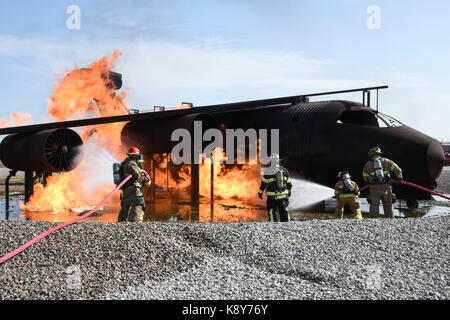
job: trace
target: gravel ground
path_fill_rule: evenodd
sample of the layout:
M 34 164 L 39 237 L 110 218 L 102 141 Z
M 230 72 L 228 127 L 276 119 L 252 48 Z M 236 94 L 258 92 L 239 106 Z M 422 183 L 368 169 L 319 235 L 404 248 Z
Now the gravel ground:
M 446 194 L 450 194 L 450 166 L 445 166 L 442 171 L 442 172 L 440 176 L 437 180 L 438 186 L 435 191 L 437 192 Z
M 444 167 L 440 176 L 437 180 L 438 186 L 434 191 L 447 195 L 450 195 L 450 166 L 445 166 L 447 167 Z M 450 201 L 446 201 L 439 197 L 435 197 L 435 200 L 432 200 L 427 203 L 430 205 L 443 206 L 450 207 Z
M 449 234 L 450 216 L 412 219 L 317 220 L 286 223 L 168 223 L 157 222 L 116 224 L 81 223 L 54 233 L 0 266 L 0 299 L 394 299 L 449 299 Z M 45 222 L 19 221 L 0 221 L 0 256 L 14 249 L 55 224 Z

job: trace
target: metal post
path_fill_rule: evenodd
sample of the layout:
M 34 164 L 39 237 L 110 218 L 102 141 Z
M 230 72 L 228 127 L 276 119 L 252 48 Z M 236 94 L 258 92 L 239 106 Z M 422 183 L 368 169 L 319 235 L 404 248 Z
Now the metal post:
M 378 120 L 378 110 L 379 100 L 378 102 L 379 98 L 379 90 L 378 89 L 376 90 L 377 94 L 377 99 L 375 100 L 377 100 L 376 104 L 377 118 Z
M 166 156 L 166 189 L 168 192 L 169 188 L 169 153 L 167 153 Z
M 215 220 L 214 219 L 214 162 L 212 157 L 211 159 L 211 175 L 210 180 L 211 178 L 210 189 L 210 196 L 211 214 L 211 221 Z
M 367 91 L 367 106 L 370 107 L 371 105 L 370 101 L 371 99 L 370 100 L 371 92 L 372 91 Z
M 155 198 L 156 180 L 156 176 L 155 178 L 156 171 L 155 166 L 156 168 L 156 159 L 155 161 L 154 156 L 152 153 L 152 158 L 151 162 L 152 166 L 152 198 L 153 202 Z
M 199 164 L 197 164 L 193 163 L 192 165 L 191 163 L 191 201 L 193 205 L 198 205 L 199 201 Z
M 33 171 L 25 171 L 25 194 L 25 203 L 27 203 L 33 193 L 34 182 L 33 175 Z
M 9 218 L 9 184 L 10 178 L 16 175 L 17 171 L 18 170 L 11 170 L 5 181 L 5 217 L 7 221 Z
M 51 172 L 49 173 L 44 172 L 43 175 L 43 184 L 45 188 L 47 185 L 47 178 L 53 175 L 52 174 Z
M 197 163 L 200 155 L 195 152 L 192 156 L 191 173 L 191 221 L 199 221 L 199 164 Z M 195 157 L 197 157 L 197 160 L 195 160 Z

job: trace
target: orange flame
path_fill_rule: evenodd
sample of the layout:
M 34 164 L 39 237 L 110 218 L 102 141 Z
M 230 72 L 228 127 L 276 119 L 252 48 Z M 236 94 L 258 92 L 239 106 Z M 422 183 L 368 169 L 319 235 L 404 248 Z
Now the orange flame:
M 122 92 L 117 94 L 108 77 L 110 71 L 114 66 L 122 53 L 115 51 L 111 57 L 103 57 L 96 60 L 87 69 L 77 69 L 65 72 L 60 76 L 54 88 L 52 97 L 48 99 L 47 112 L 56 120 L 78 119 L 92 116 L 111 116 L 128 114 L 129 104 L 125 99 L 126 93 Z M 83 163 L 79 167 L 72 171 L 48 178 L 46 188 L 41 184 L 35 184 L 34 193 L 27 204 L 20 204 L 23 209 L 33 211 L 51 211 L 58 213 L 66 209 L 96 204 L 114 185 L 106 185 L 100 190 L 87 195 L 82 193 L 83 187 L 83 182 L 91 178 L 85 175 L 80 168 Z M 126 148 L 122 146 L 120 136 L 124 123 L 113 123 L 111 124 L 97 125 L 86 127 L 80 134 L 84 142 L 94 140 L 102 147 L 109 151 L 117 158 L 122 158 L 126 152 Z
M 130 108 L 129 103 L 125 100 L 126 94 L 123 92 L 116 94 L 108 77 L 110 71 L 115 65 L 121 55 L 121 51 L 115 51 L 111 57 L 103 57 L 96 60 L 86 69 L 77 69 L 65 72 L 55 87 L 52 97 L 48 99 L 48 104 L 47 111 L 55 120 L 66 120 L 75 117 L 79 118 L 84 118 L 88 116 L 114 116 L 127 114 Z M 109 150 L 117 157 L 121 157 L 125 154 L 125 150 L 121 147 L 121 138 L 120 136 L 124 123 L 115 123 L 100 125 L 86 127 L 81 134 L 83 141 L 90 139 L 94 134 L 105 149 Z
M 219 163 L 219 154 L 222 154 L 222 160 L 226 162 L 226 156 L 223 149 L 218 148 L 213 151 L 214 168 L 213 175 L 213 180 L 214 188 L 213 193 L 215 198 L 228 199 L 234 198 L 244 200 L 255 199 L 260 181 L 260 166 L 248 164 L 240 165 L 227 165 Z M 154 154 L 154 159 L 156 164 L 155 173 L 156 178 L 154 182 L 157 186 L 163 189 L 167 188 L 180 190 L 189 188 L 191 183 L 190 165 L 185 165 L 177 166 L 176 174 L 171 170 L 167 170 L 167 155 L 160 156 Z M 211 160 L 202 155 L 202 164 L 200 164 L 199 172 L 200 188 L 199 192 L 201 197 L 210 197 L 211 187 Z
M 5 119 L 0 119 L 0 127 L 15 126 L 28 125 L 32 123 L 31 118 L 31 114 L 27 113 L 22 113 L 12 112 L 10 116 L 11 118 L 9 122 Z
M 183 103 L 180 105 L 175 107 L 174 109 L 188 109 L 193 108 L 193 105 L 190 103 Z
M 219 160 L 227 161 L 226 155 L 223 149 L 217 147 L 213 152 L 213 170 L 211 167 L 211 159 L 207 158 L 203 155 L 203 163 L 200 167 L 200 195 L 206 197 L 210 196 L 211 188 L 211 170 L 212 170 L 213 186 L 213 193 L 215 198 L 229 199 L 232 198 L 244 200 L 254 199 L 259 187 L 260 177 L 260 166 L 255 164 L 231 165 L 220 164 Z M 221 153 L 222 159 L 218 158 Z
M 112 116 L 126 114 L 130 108 L 130 104 L 126 100 L 126 92 L 116 93 L 106 77 L 121 55 L 120 51 L 115 51 L 111 57 L 103 57 L 96 60 L 86 69 L 77 69 L 63 73 L 55 86 L 52 97 L 48 99 L 48 113 L 57 121 L 94 116 Z M 85 156 L 82 163 L 73 171 L 49 177 L 45 188 L 40 184 L 35 185 L 33 194 L 27 204 L 20 204 L 23 209 L 31 211 L 51 211 L 59 213 L 72 208 L 91 206 L 99 202 L 113 187 L 112 182 L 90 192 L 84 192 L 84 182 L 92 178 L 82 170 L 83 162 L 87 161 Z M 234 166 L 219 164 L 215 160 L 213 173 L 214 183 L 214 194 L 215 198 L 229 199 L 234 198 L 246 200 L 255 198 L 259 186 L 260 176 L 260 169 L 258 165 L 240 165 Z M 120 134 L 125 123 L 114 123 L 87 127 L 80 133 L 85 144 L 90 141 L 94 141 L 107 150 L 118 159 L 125 157 L 127 148 L 122 146 Z M 189 189 L 191 181 L 190 165 L 177 166 L 174 171 L 171 163 L 167 169 L 165 156 L 154 155 L 156 179 L 152 183 L 163 188 L 178 189 Z M 200 195 L 204 197 L 210 197 L 211 167 L 209 160 L 205 160 L 200 166 Z M 146 170 L 151 173 L 150 161 L 146 162 Z M 185 104 L 176 108 L 187 108 L 192 106 Z M 111 201 L 117 204 L 119 200 L 117 196 Z M 223 154 L 223 150 L 216 150 L 216 154 Z M 112 163 L 106 163 L 109 169 Z

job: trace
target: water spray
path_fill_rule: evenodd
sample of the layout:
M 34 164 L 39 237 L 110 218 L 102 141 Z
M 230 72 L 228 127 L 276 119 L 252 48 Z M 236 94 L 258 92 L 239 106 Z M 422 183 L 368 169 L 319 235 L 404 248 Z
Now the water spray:
M 290 199 L 289 209 L 294 210 L 309 207 L 322 201 L 333 196 L 334 194 L 334 190 L 328 187 L 323 186 L 312 182 L 300 179 L 291 179 L 292 185 L 292 196 Z
M 112 163 L 120 162 L 107 150 L 102 147 L 96 140 L 90 140 L 84 145 L 85 153 L 84 158 L 81 164 L 76 170 L 78 170 L 82 176 L 87 178 L 83 182 L 83 190 L 82 188 L 83 195 L 88 197 L 89 195 L 103 187 L 114 184 L 112 176 L 111 167 Z

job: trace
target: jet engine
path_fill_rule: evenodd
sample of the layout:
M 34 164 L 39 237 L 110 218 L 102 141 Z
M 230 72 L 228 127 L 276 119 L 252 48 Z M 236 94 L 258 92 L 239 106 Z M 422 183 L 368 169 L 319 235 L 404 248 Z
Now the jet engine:
M 32 171 L 49 173 L 56 172 L 69 171 L 75 168 L 81 161 L 83 154 L 83 143 L 81 138 L 75 131 L 66 128 L 58 129 L 46 130 L 33 133 L 22 133 L 9 135 L 4 138 L 0 145 L 0 159 L 5 166 L 11 169 L 19 171 Z

